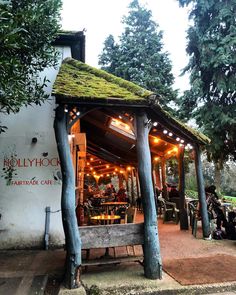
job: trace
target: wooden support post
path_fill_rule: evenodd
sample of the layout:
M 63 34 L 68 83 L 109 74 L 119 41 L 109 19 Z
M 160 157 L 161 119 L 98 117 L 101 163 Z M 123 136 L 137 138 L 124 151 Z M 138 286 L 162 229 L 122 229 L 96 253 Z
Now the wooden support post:
M 127 171 L 125 174 L 125 181 L 126 185 L 127 197 L 129 200 L 130 201 L 131 201 L 129 187 L 129 174 Z
M 161 187 L 161 181 L 160 172 L 160 168 L 159 170 L 160 166 L 159 163 L 157 163 L 155 169 L 156 183 L 157 186 L 160 191 Z
M 202 169 L 201 157 L 201 153 L 200 148 L 197 144 L 195 147 L 195 164 L 197 180 L 198 190 L 198 194 L 200 205 L 200 211 L 202 219 L 202 223 L 203 235 L 204 238 L 208 238 L 210 235 L 210 223 L 207 210 L 207 206 L 206 199 L 204 181 Z
M 118 174 L 119 188 L 123 187 L 123 175 L 122 174 Z
M 135 206 L 135 202 L 134 191 L 134 177 L 133 168 L 131 168 L 131 195 L 132 205 Z
M 166 161 L 164 157 L 161 157 L 161 170 L 162 186 L 162 196 L 165 200 L 166 198 L 167 200 L 168 196 L 166 181 Z
M 162 264 L 161 260 L 159 240 L 158 235 L 157 220 L 152 179 L 152 171 L 150 149 L 148 136 L 150 127 L 148 123 L 148 119 L 146 113 L 141 111 L 136 114 L 136 124 L 137 152 L 140 187 L 141 191 L 144 214 L 144 272 L 146 277 L 152 279 L 162 278 Z
M 180 209 L 179 207 L 180 213 L 180 229 L 183 230 L 188 230 L 188 217 L 187 212 L 185 206 L 185 180 L 184 161 L 184 146 L 180 146 L 179 148 L 178 159 L 179 180 L 179 186 L 178 188 L 180 196 L 180 203 L 179 201 Z
M 137 199 L 140 195 L 140 187 L 139 178 L 138 171 L 137 169 L 135 174 L 136 176 L 136 185 L 137 195 Z
M 62 179 L 62 189 L 61 200 L 62 218 L 63 226 L 65 234 L 66 246 L 66 254 L 65 275 L 64 279 L 66 287 L 70 289 L 78 288 L 79 278 L 79 268 L 81 264 L 81 241 L 79 233 L 75 211 L 75 179 L 73 166 L 71 157 L 70 152 L 70 147 L 68 141 L 68 136 L 66 123 L 67 121 L 66 114 L 63 106 L 58 106 L 56 109 L 56 113 L 54 123 L 55 136 L 56 138 L 58 152 L 61 165 Z

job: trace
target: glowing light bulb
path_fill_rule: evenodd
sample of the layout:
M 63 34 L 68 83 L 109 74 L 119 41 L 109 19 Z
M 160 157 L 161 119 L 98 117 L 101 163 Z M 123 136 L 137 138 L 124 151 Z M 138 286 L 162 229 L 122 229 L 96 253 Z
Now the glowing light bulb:
M 163 130 L 163 133 L 166 134 L 169 132 L 167 130 Z

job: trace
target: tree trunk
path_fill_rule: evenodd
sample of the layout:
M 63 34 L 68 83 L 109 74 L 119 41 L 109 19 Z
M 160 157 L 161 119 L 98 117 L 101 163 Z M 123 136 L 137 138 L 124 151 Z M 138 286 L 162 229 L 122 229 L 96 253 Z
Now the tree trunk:
M 205 192 L 204 180 L 203 176 L 201 158 L 201 152 L 199 146 L 196 145 L 195 148 L 195 164 L 197 180 L 198 190 L 198 194 L 200 205 L 200 210 L 202 221 L 203 236 L 204 238 L 208 238 L 210 235 L 210 224 L 207 209 L 206 197 Z
M 65 234 L 66 248 L 66 257 L 65 276 L 64 280 L 65 282 L 65 286 L 70 289 L 77 288 L 79 281 L 78 273 L 81 262 L 81 242 L 77 222 L 75 210 L 75 179 L 73 166 L 70 151 L 68 140 L 67 128 L 66 123 L 66 114 L 62 105 L 56 108 L 56 114 L 54 122 L 54 127 L 59 157 L 61 165 L 62 179 L 62 189 L 61 202 L 62 216 L 63 226 Z
M 185 206 L 185 180 L 184 161 L 184 147 L 181 147 L 180 145 L 179 150 L 178 164 L 179 176 L 179 185 L 180 203 L 179 201 L 180 209 L 180 229 L 183 230 L 188 230 L 188 219 L 187 212 Z
M 161 279 L 162 275 L 162 265 L 160 253 L 160 248 L 158 235 L 157 220 L 152 179 L 152 172 L 150 151 L 148 138 L 149 132 L 149 128 L 147 123 L 148 119 L 146 113 L 140 113 L 142 112 L 136 114 L 136 128 L 138 166 L 140 185 L 144 214 L 144 272 L 146 277 L 152 279 Z

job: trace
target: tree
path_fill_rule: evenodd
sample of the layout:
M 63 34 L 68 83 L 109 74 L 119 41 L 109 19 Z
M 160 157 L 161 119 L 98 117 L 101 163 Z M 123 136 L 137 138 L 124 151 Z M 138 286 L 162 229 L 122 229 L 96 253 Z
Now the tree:
M 60 0 L 11 0 L 13 1 L 2 0 L 0 3 L 0 108 L 0 112 L 9 114 L 11 112 L 15 113 L 19 111 L 21 107 L 33 104 L 39 104 L 48 97 L 44 92 L 44 88 L 47 82 L 46 78 L 40 79 L 38 74 L 46 67 L 51 66 L 55 66 L 57 62 L 57 55 L 51 44 L 55 37 L 59 29 L 60 11 L 62 5 Z
M 159 95 L 161 104 L 165 105 L 170 101 L 175 99 L 176 94 L 171 87 L 174 81 L 173 73 L 171 73 L 172 67 L 167 53 L 163 51 L 162 36 L 162 32 L 158 30 L 158 26 L 152 19 L 152 15 L 151 11 L 139 5 L 139 0 L 133 0 L 129 6 L 129 15 L 123 18 L 123 23 L 125 26 L 124 31 L 119 39 L 119 43 L 116 44 L 113 36 L 111 35 L 104 41 L 104 48 L 99 58 L 99 63 L 103 69 L 109 72 L 125 79 L 133 82 L 149 90 L 153 91 Z
M 190 17 L 194 24 L 188 29 L 188 39 L 187 52 L 190 57 L 189 65 L 183 71 L 190 71 L 190 79 L 191 89 L 184 94 L 180 101 L 180 110 L 182 118 L 188 119 L 194 117 L 198 125 L 204 133 L 210 137 L 212 141 L 208 149 L 208 159 L 214 161 L 216 174 L 216 181 L 219 188 L 219 171 L 223 168 L 223 164 L 230 158 L 236 159 L 236 75 L 236 24 L 235 19 L 236 9 L 235 0 L 221 1 L 208 0 L 204 1 L 196 0 L 179 0 L 180 5 L 186 6 L 192 3 Z

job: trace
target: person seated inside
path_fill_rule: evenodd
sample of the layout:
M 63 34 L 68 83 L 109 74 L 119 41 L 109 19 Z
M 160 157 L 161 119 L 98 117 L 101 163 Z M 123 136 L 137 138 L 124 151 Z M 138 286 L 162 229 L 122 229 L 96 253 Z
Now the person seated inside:
M 107 196 L 111 196 L 112 194 L 112 189 L 111 184 L 107 184 L 105 191 L 104 195 L 105 194 Z
M 169 193 L 169 200 L 171 201 L 172 198 L 179 198 L 180 196 L 178 191 L 175 186 L 172 186 Z
M 125 188 L 122 186 L 121 186 L 118 191 L 117 196 L 118 203 L 119 202 L 126 202 L 126 197 L 127 197 Z

